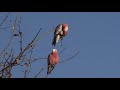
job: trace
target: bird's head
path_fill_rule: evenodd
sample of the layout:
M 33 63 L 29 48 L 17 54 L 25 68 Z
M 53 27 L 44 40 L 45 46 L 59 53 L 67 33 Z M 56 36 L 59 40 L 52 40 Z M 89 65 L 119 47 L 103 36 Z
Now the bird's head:
M 65 31 L 68 31 L 68 24 L 63 24 L 63 27 Z
M 53 53 L 57 53 L 57 49 L 53 49 L 52 53 L 53 51 Z

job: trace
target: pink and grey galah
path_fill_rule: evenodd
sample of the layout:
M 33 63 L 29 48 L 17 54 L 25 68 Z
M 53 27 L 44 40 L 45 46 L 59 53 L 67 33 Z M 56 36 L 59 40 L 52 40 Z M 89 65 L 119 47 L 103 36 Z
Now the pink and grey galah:
M 57 49 L 53 49 L 52 51 L 53 52 L 49 54 L 48 57 L 48 67 L 47 74 L 50 74 L 54 68 L 56 64 L 60 63 L 59 62 L 59 58 Z
M 52 44 L 53 45 L 55 46 L 58 42 L 60 38 L 62 41 L 63 37 L 65 37 L 67 35 L 68 31 L 68 25 L 66 24 L 59 24 L 55 29 L 54 36 Z

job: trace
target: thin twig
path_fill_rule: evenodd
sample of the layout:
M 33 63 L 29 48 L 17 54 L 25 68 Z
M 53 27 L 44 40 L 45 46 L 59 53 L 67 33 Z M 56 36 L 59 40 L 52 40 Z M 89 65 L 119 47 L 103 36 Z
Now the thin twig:
M 9 65 L 9 63 L 8 61 L 11 56 L 13 49 L 14 48 L 12 48 L 8 57 L 5 61 L 7 61 L 8 63 Z
M 43 71 L 45 67 L 41 68 L 41 70 L 33 77 L 35 78 Z
M 25 56 L 31 52 L 34 48 L 35 47 L 35 43 L 30 50 L 23 55 L 24 56 Z
M 5 48 L 0 54 L 0 56 L 7 50 L 10 45 L 11 42 L 13 38 L 13 36 L 11 36 L 10 40 Z
M 20 51 L 21 53 L 23 49 L 22 46 L 22 32 L 19 32 L 20 36 Z
M 81 52 L 79 51 L 71 57 L 63 61 L 62 61 L 58 63 L 63 63 L 70 60 L 76 56 Z
M 9 12 L 0 24 L 1 27 L 2 25 L 6 20 L 8 18 Z
M 28 61 L 27 59 L 28 63 L 26 63 L 26 67 L 27 67 L 25 75 L 24 74 L 25 77 L 25 79 L 30 72 L 31 70 L 31 63 L 30 63 L 32 56 L 32 51 L 31 51 L 29 60 Z
M 38 60 L 43 59 L 43 60 L 48 58 L 36 58 L 38 59 L 34 59 L 30 62 L 32 63 Z
M 62 47 L 64 48 L 58 53 L 59 55 L 64 51 L 66 50 L 66 47 Z
M 36 39 L 34 43 L 38 42 L 39 40 L 49 34 L 53 31 L 54 31 L 54 28 L 44 33 L 37 38 L 39 39 Z
M 13 28 L 13 33 L 15 33 L 17 31 L 16 26 L 18 17 L 18 13 L 17 16 L 16 16 Z
M 22 47 L 22 34 L 20 26 L 21 22 L 21 15 L 19 19 L 18 18 L 18 23 L 17 24 L 19 33 L 20 39 L 20 50 L 22 53 L 23 48 Z

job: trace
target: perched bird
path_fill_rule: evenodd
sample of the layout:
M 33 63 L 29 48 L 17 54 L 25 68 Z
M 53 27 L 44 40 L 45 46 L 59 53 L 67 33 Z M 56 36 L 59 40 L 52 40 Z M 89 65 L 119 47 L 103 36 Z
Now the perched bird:
M 68 25 L 66 24 L 59 24 L 55 29 L 54 36 L 53 40 L 52 45 L 54 45 L 55 48 L 56 42 L 57 44 L 60 38 L 62 41 L 63 37 L 65 37 L 67 35 L 68 31 Z
M 50 74 L 53 69 L 54 69 L 55 65 L 59 63 L 59 58 L 57 49 L 53 49 L 52 51 L 53 52 L 49 54 L 48 57 L 48 67 L 47 74 Z

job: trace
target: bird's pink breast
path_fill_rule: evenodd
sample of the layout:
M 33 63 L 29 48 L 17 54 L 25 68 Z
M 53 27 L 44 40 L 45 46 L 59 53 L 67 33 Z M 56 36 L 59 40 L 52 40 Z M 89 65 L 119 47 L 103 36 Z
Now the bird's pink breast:
M 54 64 L 53 65 L 58 63 L 59 62 L 59 58 L 57 54 L 51 54 L 50 57 L 50 64 Z
M 50 56 L 50 60 L 49 58 L 50 62 L 50 64 L 54 64 L 54 61 L 55 59 L 52 53 Z
M 64 31 L 64 36 L 67 35 L 68 31 Z

